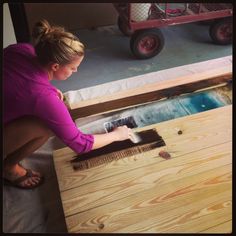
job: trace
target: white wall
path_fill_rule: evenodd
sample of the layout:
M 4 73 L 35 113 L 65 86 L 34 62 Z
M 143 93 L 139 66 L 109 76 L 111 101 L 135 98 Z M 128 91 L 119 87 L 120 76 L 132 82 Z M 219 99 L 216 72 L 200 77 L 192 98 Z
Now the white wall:
M 9 9 L 8 3 L 4 3 L 3 6 L 3 48 L 7 47 L 8 45 L 16 43 L 16 39 L 13 25 Z

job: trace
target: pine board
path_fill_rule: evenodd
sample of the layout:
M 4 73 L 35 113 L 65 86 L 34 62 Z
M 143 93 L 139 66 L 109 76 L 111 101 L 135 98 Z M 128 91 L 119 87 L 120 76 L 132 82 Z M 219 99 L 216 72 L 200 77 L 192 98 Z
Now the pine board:
M 223 107 L 137 129 L 136 131 L 155 128 L 162 137 L 166 143 L 166 147 L 161 147 L 154 150 L 83 171 L 74 171 L 70 162 L 76 154 L 70 148 L 64 148 L 53 153 L 54 160 L 68 232 L 82 232 L 86 233 L 101 232 L 153 232 L 157 233 L 172 232 L 176 233 L 189 232 L 218 232 L 230 232 L 232 227 L 231 223 L 232 215 L 232 105 Z M 171 160 L 164 160 L 157 154 L 165 148 L 171 155 Z M 182 129 L 183 135 L 177 135 L 177 129 Z
M 232 233 L 232 220 L 228 220 L 230 221 L 227 221 L 218 225 L 215 225 L 215 226 L 201 232 L 202 233 Z M 228 231 L 226 230 L 227 228 L 228 230 Z

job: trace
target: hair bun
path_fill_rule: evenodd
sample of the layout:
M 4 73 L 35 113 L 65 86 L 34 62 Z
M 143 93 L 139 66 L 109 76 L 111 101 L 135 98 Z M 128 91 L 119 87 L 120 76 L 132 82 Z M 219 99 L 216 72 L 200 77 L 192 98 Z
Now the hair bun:
M 47 34 L 51 31 L 51 27 L 47 20 L 44 19 L 40 21 L 35 24 L 32 31 L 32 35 L 33 39 L 35 39 L 37 41 L 41 40 L 39 39 L 41 38 Z
M 50 63 L 58 63 L 59 65 L 63 65 L 69 63 L 73 60 L 78 56 L 84 56 L 84 46 L 77 37 L 68 31 L 65 31 L 64 27 L 58 26 L 51 26 L 46 19 L 41 21 L 37 22 L 34 27 L 32 33 L 33 38 L 33 42 L 36 54 L 39 61 L 43 65 L 47 65 Z

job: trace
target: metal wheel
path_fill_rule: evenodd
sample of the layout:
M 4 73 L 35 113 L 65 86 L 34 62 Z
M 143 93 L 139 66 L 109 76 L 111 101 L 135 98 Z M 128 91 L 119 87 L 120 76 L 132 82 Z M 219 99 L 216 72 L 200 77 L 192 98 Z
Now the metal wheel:
M 120 16 L 118 18 L 118 22 L 117 22 L 119 30 L 126 36 L 131 36 L 133 32 L 130 30 L 128 26 Z
M 135 31 L 135 33 L 131 36 L 130 45 L 131 50 L 135 57 L 139 59 L 147 59 L 156 56 L 161 51 L 164 46 L 164 38 L 162 32 L 158 29 L 146 29 L 142 30 Z
M 226 45 L 232 43 L 232 18 L 230 17 L 226 18 L 225 18 L 214 21 L 211 25 L 209 31 L 210 36 L 215 44 Z

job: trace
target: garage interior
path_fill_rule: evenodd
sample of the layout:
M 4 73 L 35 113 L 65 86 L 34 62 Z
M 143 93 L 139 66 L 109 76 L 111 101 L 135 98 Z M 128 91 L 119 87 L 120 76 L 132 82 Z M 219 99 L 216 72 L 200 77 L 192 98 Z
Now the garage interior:
M 162 134 L 171 154 L 173 141 L 182 148 L 176 149 L 182 154 L 170 160 L 161 159 L 155 163 L 151 161 L 145 164 L 141 159 L 141 165 L 129 163 L 126 167 L 122 165 L 122 160 L 118 163 L 113 175 L 99 176 L 104 171 L 108 171 L 108 167 L 86 171 L 88 175 L 97 173 L 98 178 L 94 177 L 85 182 L 81 181 L 78 185 L 78 192 L 71 191 L 71 195 L 81 198 L 80 193 L 84 193 L 85 203 L 81 200 L 80 209 L 77 213 L 70 205 L 61 175 L 66 179 L 74 171 L 64 173 L 60 168 L 67 168 L 64 159 L 74 157 L 70 150 L 56 137 L 52 137 L 47 143 L 30 156 L 22 161 L 23 166 L 37 170 L 42 173 L 46 180 L 44 184 L 38 188 L 31 190 L 23 190 L 3 185 L 3 233 L 50 233 L 83 232 L 87 233 L 102 232 L 150 232 L 154 233 L 211 232 L 232 232 L 232 226 L 232 196 L 231 175 L 232 171 L 231 126 L 232 113 L 229 107 L 232 102 L 232 96 L 229 91 L 230 102 L 225 102 L 220 108 L 216 108 L 213 115 L 206 113 L 205 119 L 199 116 L 207 111 L 203 109 L 198 113 L 185 111 L 186 115 L 173 115 L 173 109 L 170 116 L 146 124 L 150 128 L 154 128 Z M 80 95 L 84 100 L 94 99 L 121 91 L 137 88 L 150 84 L 170 81 L 175 79 L 221 68 L 232 68 L 232 44 L 220 45 L 213 43 L 209 33 L 210 22 L 193 22 L 162 27 L 161 31 L 164 36 L 164 46 L 160 53 L 154 57 L 142 60 L 135 58 L 130 49 L 130 37 L 125 36 L 119 29 L 117 22 L 119 15 L 112 3 L 23 3 L 28 29 L 30 33 L 34 23 L 43 18 L 48 20 L 52 24 L 61 25 L 78 36 L 85 46 L 85 57 L 78 70 L 66 81 L 52 81 L 53 85 L 62 91 L 67 98 Z M 201 174 L 202 181 L 207 184 L 207 178 L 213 179 L 217 177 L 217 170 L 223 177 L 219 181 L 219 188 L 222 179 L 222 188 L 227 195 L 217 192 L 217 187 L 213 186 L 211 191 L 204 195 L 204 189 L 199 190 L 199 196 L 207 195 L 208 200 L 202 209 L 198 210 L 198 204 L 190 203 L 191 198 L 197 200 L 196 193 L 186 197 L 189 208 L 189 214 L 183 211 L 178 214 L 176 208 L 168 208 L 168 201 L 163 203 L 159 210 L 165 215 L 159 218 L 153 210 L 150 214 L 144 206 L 155 197 L 154 193 L 147 197 L 149 187 L 161 192 L 160 198 L 171 193 L 174 183 L 180 187 L 189 186 L 190 172 L 175 172 L 177 164 L 182 165 L 192 171 Z M 75 121 L 78 127 L 85 132 L 102 132 L 104 122 L 135 113 L 122 110 L 124 114 L 117 113 L 95 114 L 91 116 L 77 117 Z M 131 187 L 126 190 L 129 194 L 110 192 L 111 198 L 105 203 L 100 199 L 107 196 L 99 192 L 116 185 L 115 181 L 120 181 L 125 185 L 124 179 L 143 178 L 147 172 L 147 179 L 140 186 L 140 190 Z M 4 47 L 17 42 L 12 24 L 14 16 L 10 13 L 8 4 L 4 3 L 3 16 L 4 20 Z M 179 136 L 171 136 L 171 132 L 185 123 L 194 128 L 189 128 L 193 135 L 199 134 L 196 139 L 200 138 L 205 135 L 202 140 L 193 144 L 194 148 L 187 152 L 186 143 L 188 138 L 178 140 Z M 140 208 L 135 219 L 136 212 L 129 211 L 125 214 L 112 220 L 110 215 L 109 207 L 115 211 L 123 211 L 112 202 L 116 201 L 124 209 L 129 208 L 129 201 Z M 201 161 L 204 162 L 204 148 L 209 153 L 222 156 L 221 160 L 213 162 L 214 156 L 210 156 L 201 170 Z M 227 209 L 215 214 L 204 215 L 204 208 L 211 212 L 221 204 Z M 192 221 L 192 225 L 185 227 L 180 226 L 182 221 L 178 221 L 180 214 L 184 219 L 190 217 Z M 138 199 L 144 197 L 143 207 L 146 220 L 141 219 L 142 207 Z M 159 113 L 169 106 L 165 101 L 160 101 Z M 204 225 L 204 221 L 217 219 L 221 219 L 213 225 Z M 80 226 L 74 225 L 77 217 L 88 221 L 82 222 Z M 120 168 L 125 168 L 128 177 L 119 175 Z M 104 222 L 98 220 L 99 210 L 104 213 Z M 142 155 L 152 158 L 158 154 L 146 152 Z M 214 140 L 215 128 L 210 126 L 218 125 L 219 131 Z M 125 221 L 133 217 L 132 226 L 126 225 Z M 193 184 L 201 187 L 196 178 L 192 177 Z M 165 174 L 159 177 L 153 178 L 158 171 Z M 144 171 L 143 176 L 134 169 L 139 168 Z M 195 119 L 202 122 L 209 130 L 201 126 Z M 207 146 L 207 141 L 211 137 L 213 144 Z M 219 198 L 219 203 L 213 196 L 214 192 Z M 185 158 L 190 158 L 189 163 L 185 165 Z M 140 127 L 137 131 L 142 131 L 146 126 Z M 165 206 L 170 212 L 165 214 Z M 226 121 L 227 125 L 223 127 L 222 122 Z M 198 150 L 194 145 L 200 145 Z M 172 212 L 176 218 L 171 218 Z M 197 224 L 203 225 L 198 229 Z M 205 132 L 202 136 L 200 131 Z M 216 117 L 213 121 L 212 115 Z M 199 205 L 204 203 L 199 201 Z

